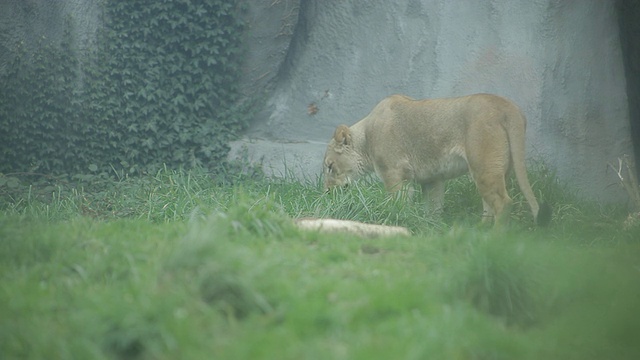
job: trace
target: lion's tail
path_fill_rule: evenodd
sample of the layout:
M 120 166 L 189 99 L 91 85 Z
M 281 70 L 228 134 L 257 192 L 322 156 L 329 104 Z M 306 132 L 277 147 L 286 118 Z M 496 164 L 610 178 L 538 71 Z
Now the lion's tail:
M 518 108 L 514 107 L 515 114 L 510 118 L 514 121 L 506 121 L 512 163 L 518 184 L 531 209 L 535 222 L 540 226 L 547 226 L 551 220 L 552 208 L 546 203 L 539 204 L 534 194 L 528 178 L 525 162 L 525 140 L 526 118 Z

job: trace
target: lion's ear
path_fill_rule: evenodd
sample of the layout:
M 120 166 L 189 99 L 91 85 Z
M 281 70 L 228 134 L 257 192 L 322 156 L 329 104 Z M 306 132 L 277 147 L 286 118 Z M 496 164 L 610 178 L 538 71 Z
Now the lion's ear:
M 336 129 L 334 135 L 334 139 L 337 144 L 342 145 L 351 145 L 351 133 L 349 128 L 345 125 L 339 125 Z

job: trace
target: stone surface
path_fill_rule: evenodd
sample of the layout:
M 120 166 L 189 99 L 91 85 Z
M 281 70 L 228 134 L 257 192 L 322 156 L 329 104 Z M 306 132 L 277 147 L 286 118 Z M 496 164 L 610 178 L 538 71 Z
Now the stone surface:
M 280 72 L 288 52 L 298 19 L 300 0 L 270 0 L 250 2 L 245 17 L 247 28 L 245 34 L 245 59 L 242 70 L 241 88 L 246 97 L 253 97 L 264 98 L 268 90 L 272 90 L 275 80 Z
M 266 168 L 281 168 L 280 159 L 288 157 L 288 167 L 299 168 L 310 177 L 319 174 L 324 148 L 318 144 L 327 142 L 338 124 L 353 124 L 367 114 L 379 100 L 392 93 L 402 93 L 416 98 L 457 96 L 480 92 L 494 93 L 510 98 L 520 105 L 529 120 L 527 136 L 529 157 L 542 160 L 582 195 L 601 200 L 626 198 L 606 164 L 616 162 L 617 156 L 632 152 L 625 76 L 614 1 L 593 0 L 568 2 L 560 0 L 440 1 L 401 0 L 392 2 L 367 2 L 356 0 L 301 1 L 298 21 L 287 58 L 270 91 L 266 105 L 246 134 L 247 139 L 258 138 L 256 142 L 244 140 L 250 154 L 263 159 Z
M 267 175 L 275 177 L 300 179 L 306 181 L 317 182 L 320 174 L 316 170 L 321 168 L 322 161 L 324 152 L 326 148 L 326 143 L 312 140 L 298 141 L 275 139 L 270 139 L 250 138 L 246 137 L 232 143 L 229 158 L 261 164 L 264 171 Z
M 393 93 L 401 93 L 418 98 L 459 96 L 479 92 L 495 93 L 510 98 L 522 107 L 529 120 L 528 157 L 542 160 L 581 194 L 599 200 L 614 199 L 624 201 L 626 196 L 617 183 L 617 177 L 607 166 L 624 153 L 633 153 L 629 113 L 638 118 L 638 36 L 637 15 L 640 9 L 636 0 L 497 0 L 493 1 L 431 0 L 368 1 L 354 0 L 248 0 L 247 50 L 241 86 L 247 97 L 263 104 L 245 138 L 233 144 L 232 156 L 237 156 L 243 147 L 245 156 L 262 161 L 268 173 L 278 176 L 294 175 L 314 179 L 319 175 L 325 144 L 338 124 L 353 124 L 367 114 L 379 100 Z M 62 36 L 66 19 L 71 19 L 77 48 L 90 45 L 101 18 L 99 0 L 0 0 L 0 75 L 18 42 L 35 47 L 41 38 L 56 40 Z M 621 47 L 620 26 L 626 31 Z M 635 121 L 635 134 L 640 128 L 640 124 Z M 622 49 L 628 53 L 624 64 Z
M 302 230 L 329 233 L 346 233 L 366 238 L 391 237 L 404 236 L 411 236 L 411 232 L 405 227 L 381 225 L 375 224 L 369 224 L 356 221 L 335 219 L 300 218 L 294 221 L 295 225 Z
M 627 90 L 627 94 L 631 127 L 631 135 L 634 145 L 636 164 L 640 165 L 640 132 L 640 20 L 640 1 L 636 0 L 617 0 L 616 5 L 620 28 L 620 38 L 624 56 Z M 638 178 L 640 178 L 640 167 L 636 165 Z

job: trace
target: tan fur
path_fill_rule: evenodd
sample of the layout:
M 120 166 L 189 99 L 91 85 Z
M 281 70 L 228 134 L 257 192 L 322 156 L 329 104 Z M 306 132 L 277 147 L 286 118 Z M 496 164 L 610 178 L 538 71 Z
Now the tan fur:
M 441 212 L 444 200 L 444 181 L 470 172 L 482 197 L 485 219 L 494 217 L 497 223 L 508 216 L 512 201 L 506 190 L 505 177 L 513 166 L 519 186 L 530 206 L 535 219 L 540 208 L 527 177 L 525 165 L 525 137 L 526 119 L 517 106 L 505 98 L 488 94 L 477 94 L 458 98 L 416 100 L 400 95 L 394 95 L 384 99 L 363 119 L 350 127 L 343 125 L 338 126 L 327 148 L 324 160 L 325 189 L 345 185 L 364 173 L 375 171 L 383 181 L 386 189 L 391 192 L 397 192 L 407 181 L 413 181 L 421 185 L 424 194 L 431 203 L 433 212 Z

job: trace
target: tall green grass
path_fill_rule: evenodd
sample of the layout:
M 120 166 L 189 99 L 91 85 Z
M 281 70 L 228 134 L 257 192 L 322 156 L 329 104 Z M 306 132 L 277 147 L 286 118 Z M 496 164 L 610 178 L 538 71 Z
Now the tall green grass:
M 58 221 L 80 216 L 103 220 L 118 218 L 143 219 L 156 222 L 182 221 L 189 218 L 195 213 L 206 213 L 227 207 L 237 201 L 236 196 L 241 192 L 255 199 L 268 198 L 277 203 L 289 217 L 329 217 L 392 225 L 403 225 L 420 232 L 445 229 L 454 224 L 474 225 L 481 221 L 482 205 L 474 183 L 466 176 L 449 182 L 446 190 L 445 209 L 442 219 L 426 216 L 424 202 L 418 188 L 413 189 L 413 196 L 409 198 L 386 195 L 381 183 L 373 177 L 368 177 L 345 189 L 324 194 L 320 178 L 299 181 L 290 176 L 275 181 L 259 177 L 228 176 L 223 182 L 201 170 L 184 171 L 164 169 L 155 174 L 143 177 L 131 178 L 121 175 L 115 180 L 98 176 L 79 178 L 72 182 L 62 181 L 34 182 L 23 181 L 20 185 L 15 177 L 10 179 L 14 186 L 2 186 L 7 180 L 0 183 L 0 209 L 7 214 Z M 570 190 L 558 183 L 554 175 L 541 167 L 532 179 L 538 198 L 551 203 L 554 208 L 556 223 L 565 223 L 589 218 L 594 207 L 578 200 Z M 515 182 L 509 181 L 509 191 L 514 199 L 512 218 L 517 227 L 532 227 L 532 215 Z
M 537 171 L 532 177 L 536 192 L 555 207 L 554 223 L 547 229 L 534 228 L 527 207 L 514 187 L 511 191 L 515 201 L 511 227 L 497 230 L 479 226 L 481 205 L 472 182 L 463 178 L 448 184 L 445 213 L 441 219 L 427 219 L 420 195 L 406 201 L 386 195 L 378 182 L 368 178 L 345 190 L 324 194 L 318 178 L 301 182 L 293 180 L 239 179 L 225 184 L 203 172 L 164 171 L 143 178 L 48 184 L 47 190 L 25 183 L 2 189 L 0 223 L 0 352 L 3 358 L 48 359 L 86 358 L 91 359 L 425 359 L 636 359 L 640 354 L 640 289 L 638 279 L 640 256 L 640 228 L 623 229 L 624 210 L 602 208 L 579 200 L 550 174 Z M 298 231 L 290 219 L 309 216 L 341 218 L 409 227 L 415 235 L 409 238 L 365 239 Z

